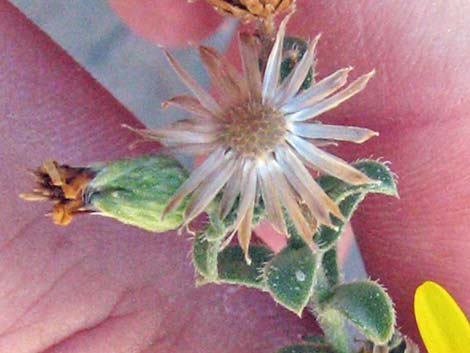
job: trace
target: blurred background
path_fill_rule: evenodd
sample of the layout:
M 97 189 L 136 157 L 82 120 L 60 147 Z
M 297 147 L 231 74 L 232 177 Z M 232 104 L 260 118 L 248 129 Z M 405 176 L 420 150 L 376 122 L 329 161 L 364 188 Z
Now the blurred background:
M 166 61 L 159 46 L 136 35 L 121 21 L 105 0 L 9 0 L 47 34 L 85 69 L 120 102 L 144 124 L 149 127 L 157 127 L 182 118 L 185 114 L 173 109 L 162 111 L 159 105 L 165 100 L 186 91 Z M 189 44 L 183 49 L 170 49 L 178 60 L 204 87 L 209 88 L 209 80 L 193 47 L 199 43 Z M 203 44 L 213 46 L 220 51 L 225 51 L 238 25 L 236 20 L 225 18 L 219 26 L 217 31 L 205 40 Z M 354 242 L 343 266 L 346 280 L 353 280 L 365 278 L 366 274 L 356 242 Z M 190 166 L 191 161 L 183 159 L 185 165 Z
M 181 117 L 180 113 L 173 110 L 162 113 L 160 103 L 185 89 L 171 70 L 158 46 L 132 33 L 113 11 L 105 0 L 13 0 L 11 2 L 64 49 L 102 85 L 142 122 L 148 126 L 159 126 Z M 172 52 L 187 70 L 204 86 L 208 87 L 208 79 L 200 65 L 197 55 L 189 46 L 185 49 L 172 50 Z M 224 51 L 237 25 L 236 21 L 229 19 L 224 20 L 216 34 L 206 40 L 204 43 Z

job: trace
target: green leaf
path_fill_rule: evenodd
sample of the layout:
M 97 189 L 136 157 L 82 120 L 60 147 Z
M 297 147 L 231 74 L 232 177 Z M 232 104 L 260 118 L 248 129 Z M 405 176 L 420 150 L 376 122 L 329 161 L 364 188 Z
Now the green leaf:
M 226 229 L 232 229 L 233 226 L 237 218 L 238 211 L 239 205 L 240 197 L 237 197 L 231 209 L 223 220 L 218 221 L 220 225 Z M 258 224 L 264 217 L 265 213 L 265 209 L 262 197 L 260 197 L 258 202 L 256 203 L 253 211 L 252 228 L 255 228 Z M 221 195 L 219 193 L 217 203 L 216 201 L 214 209 L 218 210 L 218 202 L 220 202 Z M 211 221 L 212 223 L 212 218 Z
M 304 308 L 307 304 L 312 293 L 313 287 L 316 262 L 316 258 L 309 247 L 305 247 L 296 248 L 288 246 L 272 258 L 265 268 L 265 277 L 268 290 L 276 302 L 277 302 L 300 316 Z
M 317 181 L 320 185 L 334 201 L 338 202 L 342 200 L 348 195 L 356 193 L 378 193 L 398 197 L 395 179 L 393 174 L 386 164 L 379 161 L 365 159 L 352 164 L 356 168 L 373 180 L 379 181 L 381 183 L 373 184 L 351 185 L 334 177 L 327 175 L 320 177 Z
M 337 256 L 337 252 L 336 248 L 332 248 L 324 253 L 322 260 L 321 268 L 322 268 L 327 282 L 330 287 L 334 287 L 339 283 L 340 279 L 340 275 L 338 265 Z
M 326 192 L 338 205 L 347 222 L 349 221 L 359 204 L 365 197 L 369 193 L 379 193 L 391 196 L 398 196 L 396 185 L 393 174 L 386 164 L 372 160 L 362 160 L 352 165 L 374 180 L 380 181 L 378 184 L 351 185 L 331 176 L 323 176 L 317 180 L 320 185 Z M 344 223 L 337 219 L 333 218 L 336 230 L 325 226 L 320 226 L 317 232 L 314 236 L 314 241 L 321 249 L 326 250 L 333 246 L 340 237 L 344 227 Z
M 329 310 L 337 311 L 347 319 L 370 340 L 376 344 L 385 344 L 390 340 L 394 332 L 395 316 L 391 300 L 385 291 L 378 283 L 368 281 L 357 282 L 340 285 L 335 288 L 332 295 L 324 303 L 324 308 L 321 315 L 327 316 Z
M 239 285 L 261 289 L 265 289 L 265 285 L 262 273 L 265 264 L 272 258 L 273 254 L 270 250 L 264 247 L 251 245 L 249 249 L 250 257 L 252 261 L 251 265 L 247 265 L 242 249 L 238 246 L 229 247 L 223 250 L 218 256 L 218 273 L 220 282 Z
M 321 250 L 326 250 L 330 248 L 334 245 L 341 235 L 345 224 L 334 217 L 333 218 L 333 223 L 337 226 L 336 230 L 326 226 L 320 226 L 318 230 L 315 234 L 313 238 L 315 242 Z M 367 195 L 364 193 L 357 193 L 348 195 L 339 203 L 339 207 L 346 220 L 346 221 L 350 221 L 349 220 L 359 204 L 365 197 Z
M 334 353 L 334 351 L 324 346 L 321 346 L 313 344 L 296 344 L 286 347 L 285 347 L 278 351 L 278 353 Z
M 322 258 L 321 265 L 317 271 L 315 285 L 312 299 L 316 302 L 321 302 L 327 297 L 331 295 L 332 288 L 338 284 L 340 280 L 340 276 L 337 259 L 337 251 L 335 246 L 325 252 Z

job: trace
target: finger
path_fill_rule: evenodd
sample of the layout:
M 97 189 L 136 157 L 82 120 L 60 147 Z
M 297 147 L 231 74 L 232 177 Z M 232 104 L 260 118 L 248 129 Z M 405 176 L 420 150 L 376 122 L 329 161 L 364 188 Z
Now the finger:
M 221 18 L 206 2 L 201 0 L 193 2 L 189 2 L 184 0 L 108 0 L 111 7 L 122 20 L 138 35 L 155 43 L 166 46 L 181 46 L 186 45 L 190 42 L 199 42 L 215 31 L 216 27 L 221 23 Z
M 373 68 L 377 69 L 377 75 L 363 92 L 331 113 L 320 117 L 320 121 L 364 126 L 380 132 L 380 137 L 359 147 L 341 146 L 341 152 L 350 160 L 369 156 L 382 157 L 392 162 L 392 168 L 399 176 L 400 200 L 387 200 L 382 197 L 370 197 L 360 209 L 352 221 L 369 272 L 373 278 L 380 278 L 397 304 L 399 323 L 405 332 L 414 332 L 417 338 L 412 309 L 412 299 L 415 288 L 425 280 L 431 279 L 447 287 L 466 312 L 470 312 L 470 266 L 468 260 L 470 246 L 468 230 L 470 225 L 468 202 L 470 195 L 468 184 L 470 149 L 468 142 L 470 123 L 468 116 L 470 109 L 470 56 L 469 26 L 470 5 L 439 1 L 431 3 L 401 1 L 385 2 L 367 1 L 352 3 L 346 0 L 325 3 L 303 0 L 298 3 L 299 10 L 292 20 L 290 28 L 291 33 L 312 37 L 319 32 L 324 33 L 318 49 L 318 70 L 321 77 L 341 67 L 353 65 L 358 75 Z
M 133 117 L 56 45 L 5 0 L 0 0 L 0 148 L 0 159 L 2 163 L 0 202 L 0 308 L 0 352 L 98 352 L 163 351 L 167 352 L 210 351 L 222 343 L 226 352 L 271 352 L 312 330 L 311 323 L 303 322 L 274 305 L 270 297 L 250 290 L 213 286 L 194 289 L 194 274 L 188 254 L 190 243 L 172 233 L 156 235 L 141 231 L 98 216 L 85 216 L 75 219 L 68 228 L 57 228 L 43 216 L 49 206 L 24 203 L 17 194 L 30 189 L 32 181 L 25 171 L 50 157 L 76 165 L 128 156 L 127 145 L 135 139 L 127 130 L 119 128 L 121 123 L 137 124 Z

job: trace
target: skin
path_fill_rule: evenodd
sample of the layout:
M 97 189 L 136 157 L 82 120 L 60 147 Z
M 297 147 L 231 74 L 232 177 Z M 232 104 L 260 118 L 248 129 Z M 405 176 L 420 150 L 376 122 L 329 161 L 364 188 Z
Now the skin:
M 210 286 L 194 289 L 194 273 L 187 255 L 191 244 L 173 233 L 155 235 L 99 217 L 79 217 L 67 228 L 56 227 L 44 216 L 50 206 L 26 203 L 16 196 L 31 189 L 32 179 L 25 171 L 51 158 L 77 165 L 129 156 L 128 146 L 136 137 L 120 127 L 122 123 L 139 126 L 135 119 L 68 56 L 6 1 L 0 0 L 0 159 L 3 163 L 0 219 L 0 352 L 270 352 L 314 330 L 313 320 L 306 315 L 302 321 L 274 304 L 267 295 L 243 288 Z M 362 156 L 384 156 L 400 176 L 400 201 L 372 196 L 363 204 L 354 219 L 353 224 L 371 278 L 379 278 L 396 302 L 400 327 L 417 339 L 412 307 L 414 289 L 426 279 L 437 281 L 448 289 L 467 314 L 470 310 L 469 221 L 469 145 L 470 121 L 466 115 L 470 110 L 470 41 L 468 19 L 470 6 L 463 2 L 436 1 L 432 2 L 396 0 L 392 2 L 358 1 L 353 6 L 349 1 L 321 2 L 305 0 L 298 3 L 301 9 L 292 21 L 288 32 L 311 36 L 323 31 L 319 52 L 319 73 L 323 76 L 340 67 L 352 64 L 358 74 L 375 67 L 378 73 L 365 92 L 322 118 L 322 121 L 364 126 L 377 130 L 382 135 L 364 145 L 338 149 L 338 153 L 350 161 Z M 194 26 L 199 25 L 200 18 L 184 12 L 180 16 Z M 159 23 L 143 13 L 141 22 Z M 133 28 L 137 25 L 128 17 L 122 16 Z M 154 0 L 155 9 L 163 3 Z M 115 8 L 120 2 L 110 1 Z

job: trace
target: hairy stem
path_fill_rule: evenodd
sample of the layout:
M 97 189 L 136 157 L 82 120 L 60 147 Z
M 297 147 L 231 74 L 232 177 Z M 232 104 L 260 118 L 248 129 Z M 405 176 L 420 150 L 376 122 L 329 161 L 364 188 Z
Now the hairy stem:
M 324 334 L 326 342 L 333 348 L 336 353 L 349 353 L 348 335 L 347 334 L 344 323 L 344 320 L 341 316 L 341 314 L 334 310 L 326 310 L 321 312 L 316 315 L 318 323 Z

